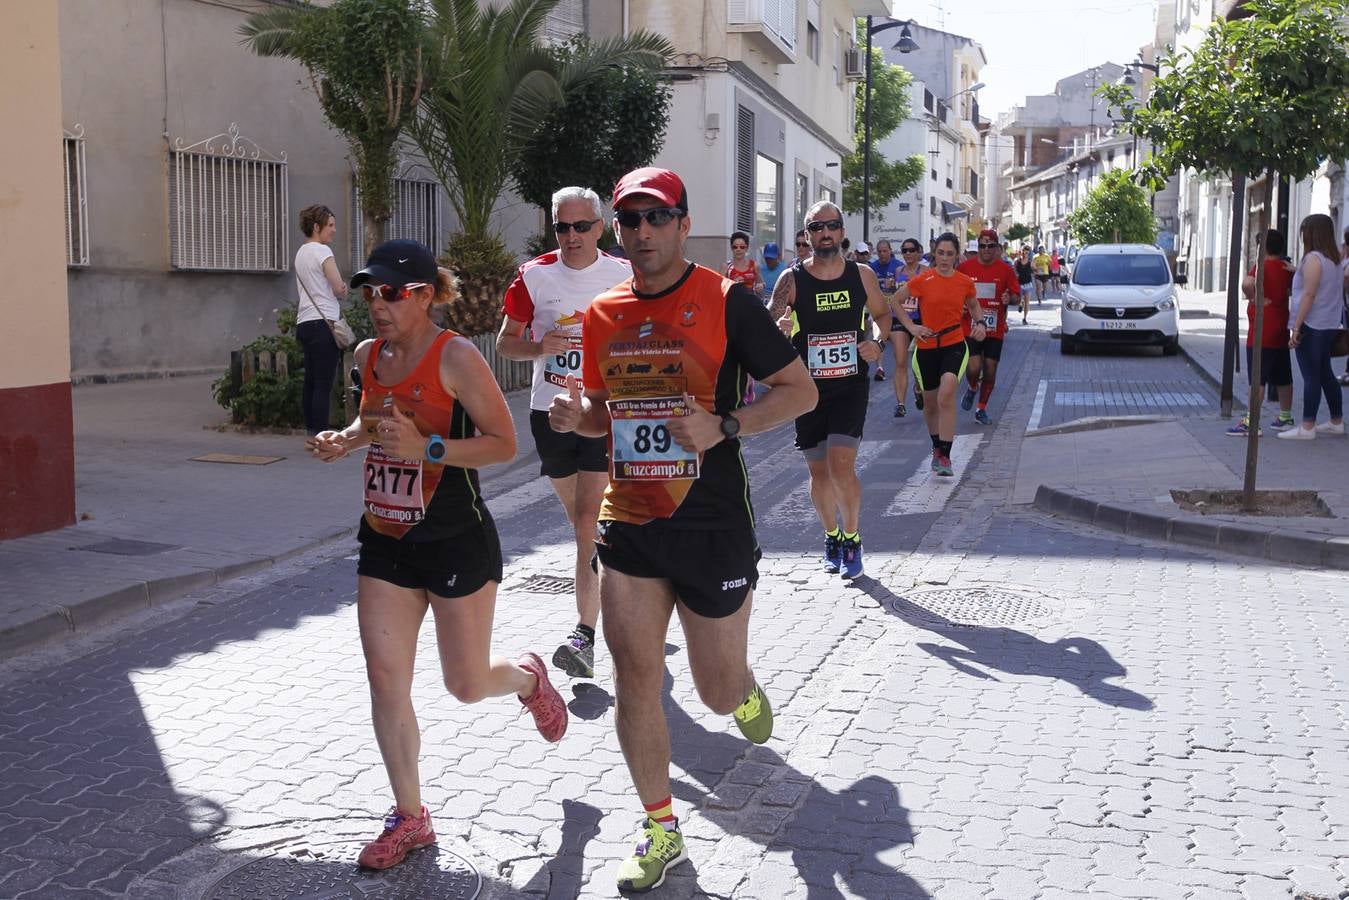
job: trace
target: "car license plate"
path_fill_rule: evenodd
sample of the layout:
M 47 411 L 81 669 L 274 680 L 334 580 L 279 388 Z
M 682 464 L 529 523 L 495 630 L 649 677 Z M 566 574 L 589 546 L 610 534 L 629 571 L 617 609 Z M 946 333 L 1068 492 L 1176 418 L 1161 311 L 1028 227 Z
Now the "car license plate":
M 1098 323 L 1102 329 L 1137 329 L 1137 323 L 1132 321 L 1123 321 L 1103 320 Z

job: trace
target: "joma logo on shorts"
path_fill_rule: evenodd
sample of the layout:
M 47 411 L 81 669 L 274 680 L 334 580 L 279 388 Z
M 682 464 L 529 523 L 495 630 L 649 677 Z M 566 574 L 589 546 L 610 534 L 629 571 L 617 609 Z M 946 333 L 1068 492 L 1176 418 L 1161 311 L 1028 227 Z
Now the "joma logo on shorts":
M 740 578 L 738 579 L 722 581 L 722 590 L 726 591 L 747 586 L 748 578 Z
M 849 291 L 818 292 L 815 297 L 816 309 L 820 311 L 843 309 L 851 307 L 851 297 Z

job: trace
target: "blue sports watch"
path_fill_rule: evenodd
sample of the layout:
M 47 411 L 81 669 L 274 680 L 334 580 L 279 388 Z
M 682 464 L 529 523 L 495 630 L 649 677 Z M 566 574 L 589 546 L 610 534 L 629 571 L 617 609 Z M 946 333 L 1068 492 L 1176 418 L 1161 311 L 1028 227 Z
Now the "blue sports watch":
M 432 434 L 429 438 L 426 447 L 425 454 L 426 458 L 434 463 L 440 463 L 446 455 L 447 449 L 445 441 L 441 436 Z

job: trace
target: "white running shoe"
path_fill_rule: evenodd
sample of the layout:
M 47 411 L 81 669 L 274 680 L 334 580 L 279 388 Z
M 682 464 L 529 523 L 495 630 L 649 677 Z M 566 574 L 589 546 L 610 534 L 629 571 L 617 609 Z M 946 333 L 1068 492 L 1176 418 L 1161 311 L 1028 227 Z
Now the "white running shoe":
M 1345 435 L 1345 427 L 1343 421 L 1336 423 L 1327 421 L 1316 425 L 1314 431 L 1319 434 L 1332 435 Z
M 1317 434 L 1317 429 L 1313 428 L 1309 429 L 1300 425 L 1277 434 L 1277 439 L 1296 440 L 1314 440 Z

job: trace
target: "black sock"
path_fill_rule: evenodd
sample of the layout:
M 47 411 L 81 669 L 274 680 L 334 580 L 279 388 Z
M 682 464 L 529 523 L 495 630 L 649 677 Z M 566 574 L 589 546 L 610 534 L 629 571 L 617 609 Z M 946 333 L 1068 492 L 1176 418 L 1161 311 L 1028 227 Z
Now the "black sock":
M 934 433 L 935 434 L 930 434 L 933 449 L 940 449 L 941 443 L 939 435 Z
M 579 622 L 575 629 L 575 630 L 583 635 L 590 643 L 594 643 L 595 639 L 595 629 Z
M 941 452 L 943 456 L 949 457 L 953 446 L 953 441 L 940 441 L 938 448 Z

